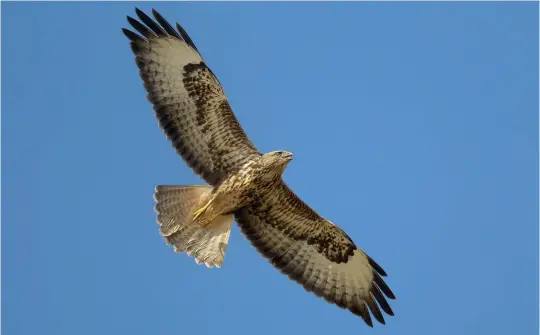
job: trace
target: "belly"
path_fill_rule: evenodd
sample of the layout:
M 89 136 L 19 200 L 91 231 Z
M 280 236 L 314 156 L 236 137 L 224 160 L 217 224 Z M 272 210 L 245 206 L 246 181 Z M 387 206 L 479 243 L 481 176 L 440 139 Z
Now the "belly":
M 228 214 L 248 205 L 255 199 L 259 197 L 272 188 L 276 182 L 280 180 L 280 176 L 273 174 L 266 174 L 248 163 L 245 167 L 236 174 L 232 176 L 219 185 L 215 191 L 215 196 L 213 203 L 214 210 L 220 214 Z
M 253 184 L 251 179 L 247 176 L 238 175 L 226 181 L 217 187 L 213 201 L 212 199 L 211 211 L 217 214 L 229 214 L 247 205 L 252 201 L 254 192 L 253 191 Z

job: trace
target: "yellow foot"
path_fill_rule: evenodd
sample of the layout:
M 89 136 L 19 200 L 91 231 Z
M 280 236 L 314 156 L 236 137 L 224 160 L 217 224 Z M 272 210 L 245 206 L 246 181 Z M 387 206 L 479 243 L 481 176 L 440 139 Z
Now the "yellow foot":
M 204 206 L 197 210 L 193 213 L 193 221 L 197 221 L 201 219 L 204 213 L 209 206 L 210 204 L 210 202 L 207 202 Z
M 193 221 L 198 221 L 198 220 L 202 215 L 206 209 L 206 206 L 204 206 L 193 213 Z

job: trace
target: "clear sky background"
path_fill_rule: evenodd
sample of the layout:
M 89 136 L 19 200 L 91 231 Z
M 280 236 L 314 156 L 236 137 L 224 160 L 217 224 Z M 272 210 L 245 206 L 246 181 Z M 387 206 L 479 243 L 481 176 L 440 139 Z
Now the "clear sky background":
M 146 12 L 155 6 L 168 20 L 181 22 L 219 78 L 242 125 L 261 151 L 285 149 L 296 153 L 283 178 L 318 212 L 338 224 L 389 273 L 388 282 L 398 298 L 391 303 L 396 315 L 370 331 L 359 318 L 309 294 L 270 266 L 248 243 L 235 225 L 223 269 L 207 269 L 183 254 L 176 254 L 160 239 L 153 209 L 153 189 L 156 184 L 197 184 L 202 183 L 177 156 L 156 123 L 126 38 L 122 34 L 126 15 L 134 15 L 134 3 L 2 3 L 2 334 L 333 334 L 535 334 L 538 327 L 538 3 L 136 3 Z

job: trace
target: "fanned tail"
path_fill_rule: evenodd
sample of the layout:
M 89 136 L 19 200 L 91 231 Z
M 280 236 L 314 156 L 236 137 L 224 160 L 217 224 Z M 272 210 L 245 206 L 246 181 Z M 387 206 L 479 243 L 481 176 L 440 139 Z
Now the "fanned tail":
M 207 267 L 222 267 L 224 257 L 230 234 L 233 215 L 222 215 L 217 217 L 205 227 L 193 222 L 193 213 L 201 206 L 201 197 L 205 198 L 205 192 L 211 192 L 211 186 L 167 186 L 161 185 L 156 187 L 154 198 L 156 202 L 155 210 L 158 214 L 157 222 L 160 226 L 160 232 L 167 244 L 173 245 L 175 252 L 185 252 L 190 256 L 194 257 L 198 265 L 204 263 Z

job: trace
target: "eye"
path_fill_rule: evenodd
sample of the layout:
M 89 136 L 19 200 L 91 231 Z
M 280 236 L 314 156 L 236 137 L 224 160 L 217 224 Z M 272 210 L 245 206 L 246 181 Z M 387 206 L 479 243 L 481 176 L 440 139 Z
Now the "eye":
M 281 151 L 279 151 L 275 154 L 278 156 L 282 156 L 283 152 Z

